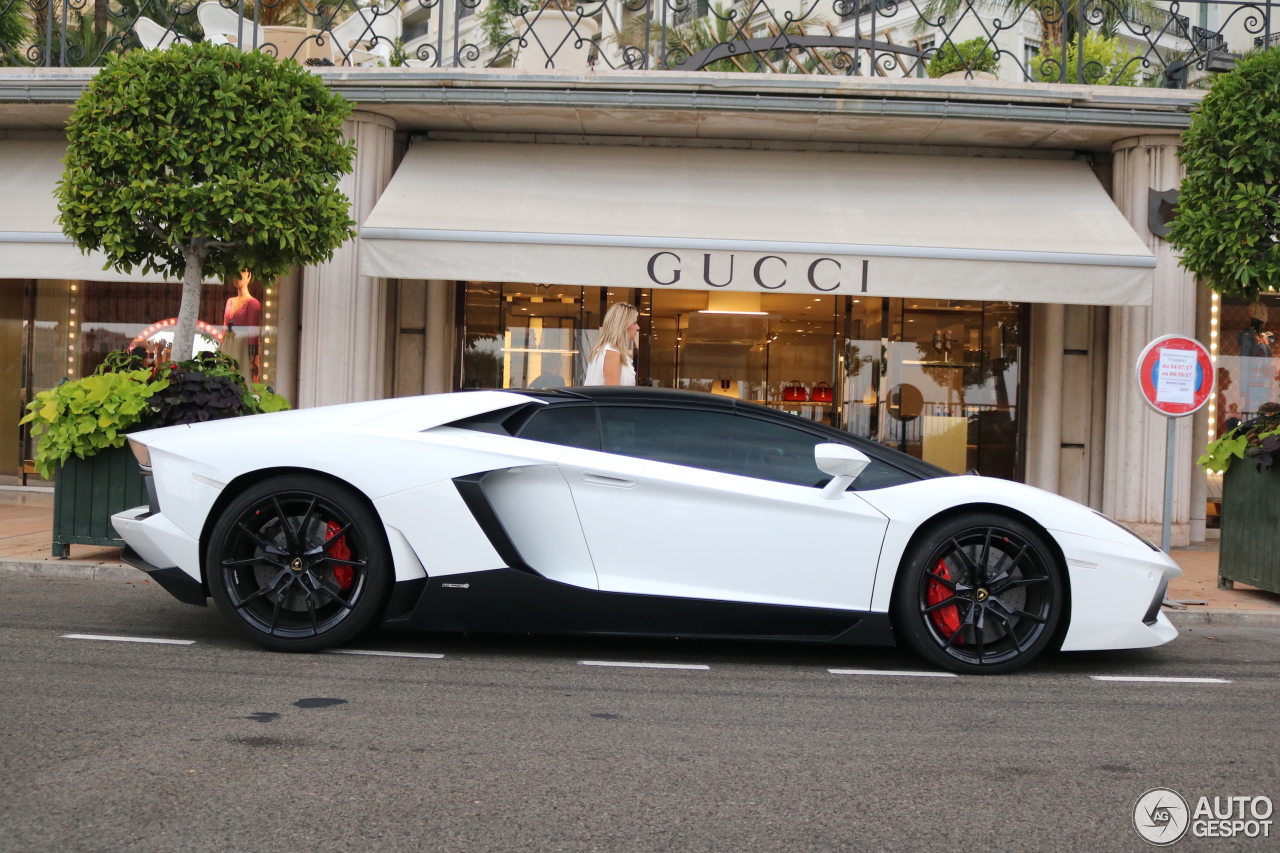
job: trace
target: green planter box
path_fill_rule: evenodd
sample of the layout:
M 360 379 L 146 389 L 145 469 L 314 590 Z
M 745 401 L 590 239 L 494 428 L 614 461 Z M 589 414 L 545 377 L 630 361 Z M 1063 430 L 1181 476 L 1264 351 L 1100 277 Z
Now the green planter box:
M 73 456 L 58 470 L 55 481 L 52 551 L 55 557 L 67 557 L 70 544 L 81 544 L 120 547 L 125 546 L 110 523 L 110 516 L 127 509 L 148 503 L 145 483 L 136 459 L 127 446 L 105 450 L 83 460 Z
M 1224 474 L 1219 573 L 1220 579 L 1239 582 L 1280 594 L 1280 464 L 1259 473 L 1252 461 L 1236 459 Z

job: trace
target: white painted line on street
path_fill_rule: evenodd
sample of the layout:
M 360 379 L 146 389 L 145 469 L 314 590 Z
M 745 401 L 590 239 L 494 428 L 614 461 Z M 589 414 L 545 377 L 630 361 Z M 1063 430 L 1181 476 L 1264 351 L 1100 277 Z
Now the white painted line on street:
M 419 653 L 369 650 L 341 649 L 327 649 L 326 653 L 335 654 L 378 656 L 408 658 L 435 659 L 442 659 L 446 655 L 435 653 Z
M 920 671 L 902 671 L 859 669 L 828 669 L 828 673 L 840 675 L 862 675 L 885 676 L 922 677 L 957 678 L 955 673 Z
M 1094 680 L 1112 682 L 1148 682 L 1171 683 L 1213 683 L 1230 684 L 1231 680 L 1209 677 L 1166 677 L 1144 676 L 1117 676 L 1093 675 L 1089 678 Z
M 588 666 L 607 667 L 642 668 L 690 670 L 710 670 L 709 665 L 633 662 L 591 661 L 579 661 L 580 665 Z
M 195 644 L 195 640 L 184 640 L 117 636 L 82 634 L 62 635 L 62 638 L 85 640 L 107 641 L 152 644 L 189 645 Z

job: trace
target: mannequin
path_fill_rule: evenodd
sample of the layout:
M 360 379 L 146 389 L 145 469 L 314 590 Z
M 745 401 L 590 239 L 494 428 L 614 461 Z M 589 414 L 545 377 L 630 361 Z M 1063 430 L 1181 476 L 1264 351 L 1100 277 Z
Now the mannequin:
M 226 333 L 221 347 L 222 351 L 239 362 L 241 373 L 247 383 L 256 382 L 259 374 L 259 330 L 261 310 L 260 303 L 249 291 L 253 275 L 246 269 L 235 280 L 236 294 L 227 300 L 224 310 L 223 324 L 226 328 Z

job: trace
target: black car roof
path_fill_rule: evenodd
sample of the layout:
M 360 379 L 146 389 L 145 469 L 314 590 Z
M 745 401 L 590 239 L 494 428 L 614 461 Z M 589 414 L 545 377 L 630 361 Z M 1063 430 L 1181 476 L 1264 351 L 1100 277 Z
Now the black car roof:
M 732 409 L 735 401 L 731 398 L 718 396 L 699 392 L 642 386 L 575 386 L 570 388 L 531 391 L 522 389 L 514 393 L 546 398 L 567 399 L 587 399 L 597 402 L 624 402 L 669 403 L 700 408 Z
M 591 401 L 597 403 L 641 403 L 721 411 L 738 411 L 824 435 L 837 442 L 853 444 L 871 456 L 925 478 L 953 476 L 952 472 L 870 439 L 857 436 L 834 427 L 764 406 L 727 397 L 699 392 L 642 386 L 574 386 L 560 389 L 514 390 L 515 393 L 552 402 Z

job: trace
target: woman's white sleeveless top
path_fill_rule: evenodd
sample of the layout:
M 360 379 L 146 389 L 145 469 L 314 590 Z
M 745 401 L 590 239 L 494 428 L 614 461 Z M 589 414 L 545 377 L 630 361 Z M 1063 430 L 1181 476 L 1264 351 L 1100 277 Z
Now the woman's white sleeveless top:
M 605 352 L 610 351 L 617 352 L 616 348 L 606 344 L 596 355 L 588 365 L 584 381 L 584 386 L 597 386 L 606 385 L 604 371 Z M 620 378 L 620 385 L 627 386 L 635 386 L 636 373 L 633 364 L 629 365 L 624 361 L 621 367 Z

